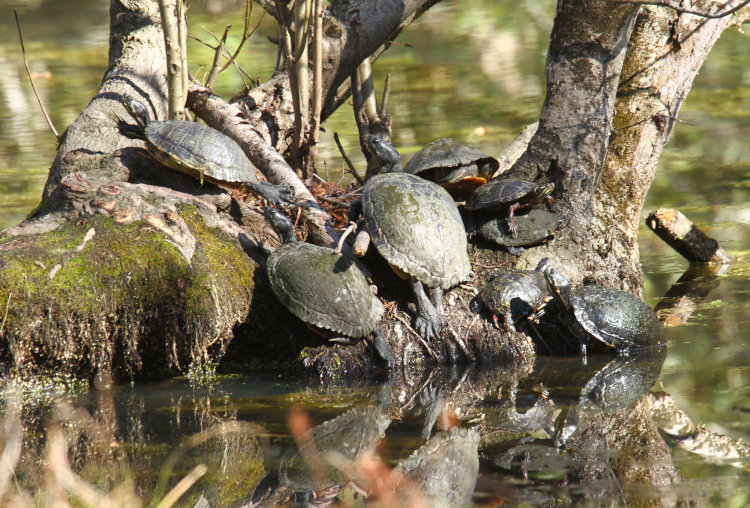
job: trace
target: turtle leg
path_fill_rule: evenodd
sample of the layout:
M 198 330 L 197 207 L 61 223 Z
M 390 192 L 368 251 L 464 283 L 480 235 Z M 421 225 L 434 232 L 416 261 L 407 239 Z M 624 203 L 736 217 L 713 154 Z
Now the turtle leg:
M 385 334 L 381 329 L 377 328 L 374 332 L 375 337 L 373 343 L 374 346 L 379 355 L 385 360 L 389 371 L 395 370 L 396 364 L 395 359 L 390 349 L 387 344 Z
M 440 335 L 440 330 L 443 324 L 443 321 L 434 305 L 427 296 L 421 283 L 417 279 L 412 277 L 410 283 L 417 302 L 417 316 L 415 324 L 415 328 L 420 335 L 427 339 Z
M 440 314 L 442 309 L 443 289 L 439 287 L 431 288 L 431 300 L 438 314 Z
M 515 211 L 519 209 L 524 208 L 525 205 L 517 203 L 511 204 L 509 209 L 508 228 L 511 235 L 514 239 L 517 235 L 517 228 L 514 221 Z
M 294 198 L 294 191 L 291 186 L 285 183 L 279 185 L 275 185 L 267 182 L 258 180 L 257 182 L 245 182 L 246 187 L 251 191 L 272 204 L 276 207 L 281 207 L 292 202 Z
M 582 362 L 583 365 L 587 365 L 587 350 L 586 337 L 584 336 L 579 336 L 580 350 Z

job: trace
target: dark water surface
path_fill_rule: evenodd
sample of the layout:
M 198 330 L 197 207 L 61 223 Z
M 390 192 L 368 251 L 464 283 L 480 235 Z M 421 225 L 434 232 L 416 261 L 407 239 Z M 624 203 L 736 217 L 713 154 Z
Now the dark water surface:
M 127 480 L 139 485 L 144 496 L 159 495 L 157 476 L 174 455 L 174 477 L 181 477 L 202 461 L 210 470 L 188 495 L 193 503 L 201 491 L 212 504 L 231 504 L 247 498 L 266 471 L 287 471 L 297 468 L 296 446 L 286 424 L 291 409 L 305 408 L 314 427 L 356 408 L 367 405 L 389 424 L 381 433 L 375 424 L 371 441 L 362 445 L 395 466 L 423 444 L 424 422 L 435 400 L 445 399 L 466 429 L 482 424 L 481 460 L 474 503 L 577 504 L 591 494 L 575 484 L 564 485 L 572 466 L 551 447 L 552 424 L 570 405 L 578 403 L 587 381 L 601 369 L 632 368 L 620 365 L 607 366 L 613 358 L 596 358 L 585 368 L 575 359 L 538 358 L 525 372 L 424 372 L 384 387 L 336 388 L 289 384 L 273 379 L 225 378 L 205 388 L 182 380 L 89 393 L 79 401 L 108 426 L 119 460 L 105 460 L 95 469 L 90 455 L 74 458 L 82 476 L 105 490 Z M 693 304 L 686 322 L 667 329 L 670 350 L 663 362 L 635 368 L 644 384 L 653 377 L 694 422 L 733 439 L 750 440 L 750 280 L 747 256 L 750 240 L 750 39 L 735 29 L 728 29 L 712 52 L 680 114 L 681 121 L 664 153 L 643 214 L 661 206 L 678 208 L 739 259 L 711 278 L 709 293 Z M 497 155 L 527 123 L 535 122 L 544 94 L 544 59 L 554 11 L 554 2 L 441 2 L 406 32 L 375 66 L 379 84 L 386 72 L 393 76 L 391 104 L 395 143 L 406 159 L 422 145 L 438 137 L 453 135 Z M 106 2 L 0 2 L 0 204 L 0 229 L 17 223 L 36 206 L 57 144 L 40 114 L 23 69 L 11 7 L 19 9 L 27 53 L 38 89 L 59 131 L 74 120 L 96 90 L 106 67 L 108 27 Z M 677 496 L 704 506 L 743 506 L 750 502 L 747 466 L 702 458 L 669 442 L 675 463 L 685 481 L 675 488 L 629 485 L 604 493 L 614 504 L 660 499 L 669 503 Z M 640 242 L 648 305 L 655 306 L 688 267 L 685 261 L 643 226 Z M 320 156 L 332 175 L 342 164 L 330 136 L 339 131 L 349 154 L 356 155 L 356 129 L 349 110 L 343 108 L 327 124 Z M 276 35 L 266 19 L 240 62 L 254 77 L 267 78 L 276 53 L 264 35 Z M 191 33 L 210 40 L 200 26 L 219 33 L 230 19 L 229 11 L 207 12 L 216 4 L 194 4 Z M 191 42 L 191 72 L 209 63 L 212 55 L 197 42 Z M 225 73 L 216 90 L 228 98 L 243 85 L 237 74 Z M 250 426 L 221 428 L 224 432 L 204 433 L 232 421 L 251 422 Z M 362 504 L 347 489 L 340 495 L 353 504 Z M 471 435 L 451 437 L 458 443 L 470 443 Z M 513 411 L 509 398 L 514 392 L 518 409 Z M 178 446 L 197 433 L 205 437 Z M 431 434 L 444 434 L 439 421 Z

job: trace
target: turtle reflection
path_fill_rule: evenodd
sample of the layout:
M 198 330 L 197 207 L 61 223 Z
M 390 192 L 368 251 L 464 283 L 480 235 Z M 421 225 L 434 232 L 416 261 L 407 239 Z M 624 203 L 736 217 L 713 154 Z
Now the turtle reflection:
M 579 418 L 583 412 L 589 413 L 618 410 L 632 405 L 653 387 L 659 377 L 667 352 L 666 346 L 627 356 L 619 355 L 591 376 L 582 388 L 577 402 L 573 404 L 567 412 L 562 414 L 557 422 L 554 440 L 556 445 L 560 447 L 566 446 L 568 439 L 577 431 Z
M 474 428 L 454 427 L 446 431 L 439 431 L 409 457 L 401 461 L 395 470 L 404 476 L 398 484 L 398 491 L 403 496 L 411 494 L 418 499 L 423 497 L 431 507 L 449 506 L 461 506 L 469 501 L 474 491 L 479 471 L 479 463 L 478 448 L 480 436 L 479 431 Z
M 282 460 L 277 473 L 269 473 L 260 483 L 253 494 L 253 505 L 283 503 L 291 500 L 306 503 L 311 499 L 315 499 L 317 504 L 324 504 L 323 499 L 335 497 L 339 490 L 350 480 L 338 469 L 330 464 L 332 458 L 354 461 L 358 456 L 374 453 L 378 443 L 382 440 L 391 421 L 382 409 L 375 407 L 356 407 L 337 417 L 314 427 L 309 432 L 309 441 L 292 457 Z

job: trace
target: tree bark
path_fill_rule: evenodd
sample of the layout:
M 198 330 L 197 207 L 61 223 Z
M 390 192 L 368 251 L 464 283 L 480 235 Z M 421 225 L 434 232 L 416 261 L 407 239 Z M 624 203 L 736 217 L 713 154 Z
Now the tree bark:
M 547 95 L 540 117 L 540 125 L 527 150 L 507 174 L 535 180 L 552 180 L 556 186 L 557 211 L 572 218 L 571 222 L 552 245 L 528 254 L 522 263 L 531 266 L 544 256 L 552 256 L 572 282 L 598 283 L 621 288 L 642 296 L 642 278 L 637 238 L 643 202 L 655 175 L 658 159 L 674 127 L 679 110 L 703 61 L 730 18 L 708 19 L 689 14 L 676 14 L 672 8 L 593 0 L 560 0 L 547 62 Z M 695 7 L 710 12 L 718 9 L 719 2 L 703 2 Z

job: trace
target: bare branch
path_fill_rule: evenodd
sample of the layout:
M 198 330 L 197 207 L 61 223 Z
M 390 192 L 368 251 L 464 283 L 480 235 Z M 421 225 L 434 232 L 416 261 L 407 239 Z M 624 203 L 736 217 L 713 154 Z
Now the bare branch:
M 163 30 L 167 61 L 168 107 L 168 118 L 183 118 L 183 114 L 185 102 L 185 92 L 183 80 L 182 60 L 180 42 L 180 35 L 177 20 L 171 8 L 174 5 L 168 0 L 158 0 Z M 177 0 L 179 4 L 182 0 Z
M 322 50 L 323 46 L 322 41 L 323 34 L 322 23 L 324 9 L 322 0 L 315 0 L 314 17 L 314 34 L 313 38 L 314 44 L 313 77 L 312 118 L 313 131 L 312 134 L 312 141 L 314 145 L 318 144 L 320 132 L 320 122 L 322 106 L 322 79 L 323 71 L 322 58 L 323 60 Z
M 224 33 L 215 51 L 215 54 L 211 69 L 206 80 L 206 86 L 212 89 L 218 75 L 224 67 L 220 67 L 219 63 L 221 58 L 221 56 L 225 49 L 225 45 L 228 34 L 231 28 L 231 24 L 228 24 L 225 29 Z
M 749 4 L 750 0 L 743 0 L 736 6 L 726 10 L 713 13 L 708 13 L 701 10 L 687 9 L 679 5 L 677 1 L 667 0 L 608 0 L 614 3 L 624 3 L 642 5 L 651 5 L 671 8 L 680 14 L 688 14 L 706 18 L 709 19 L 719 19 L 731 15 Z

